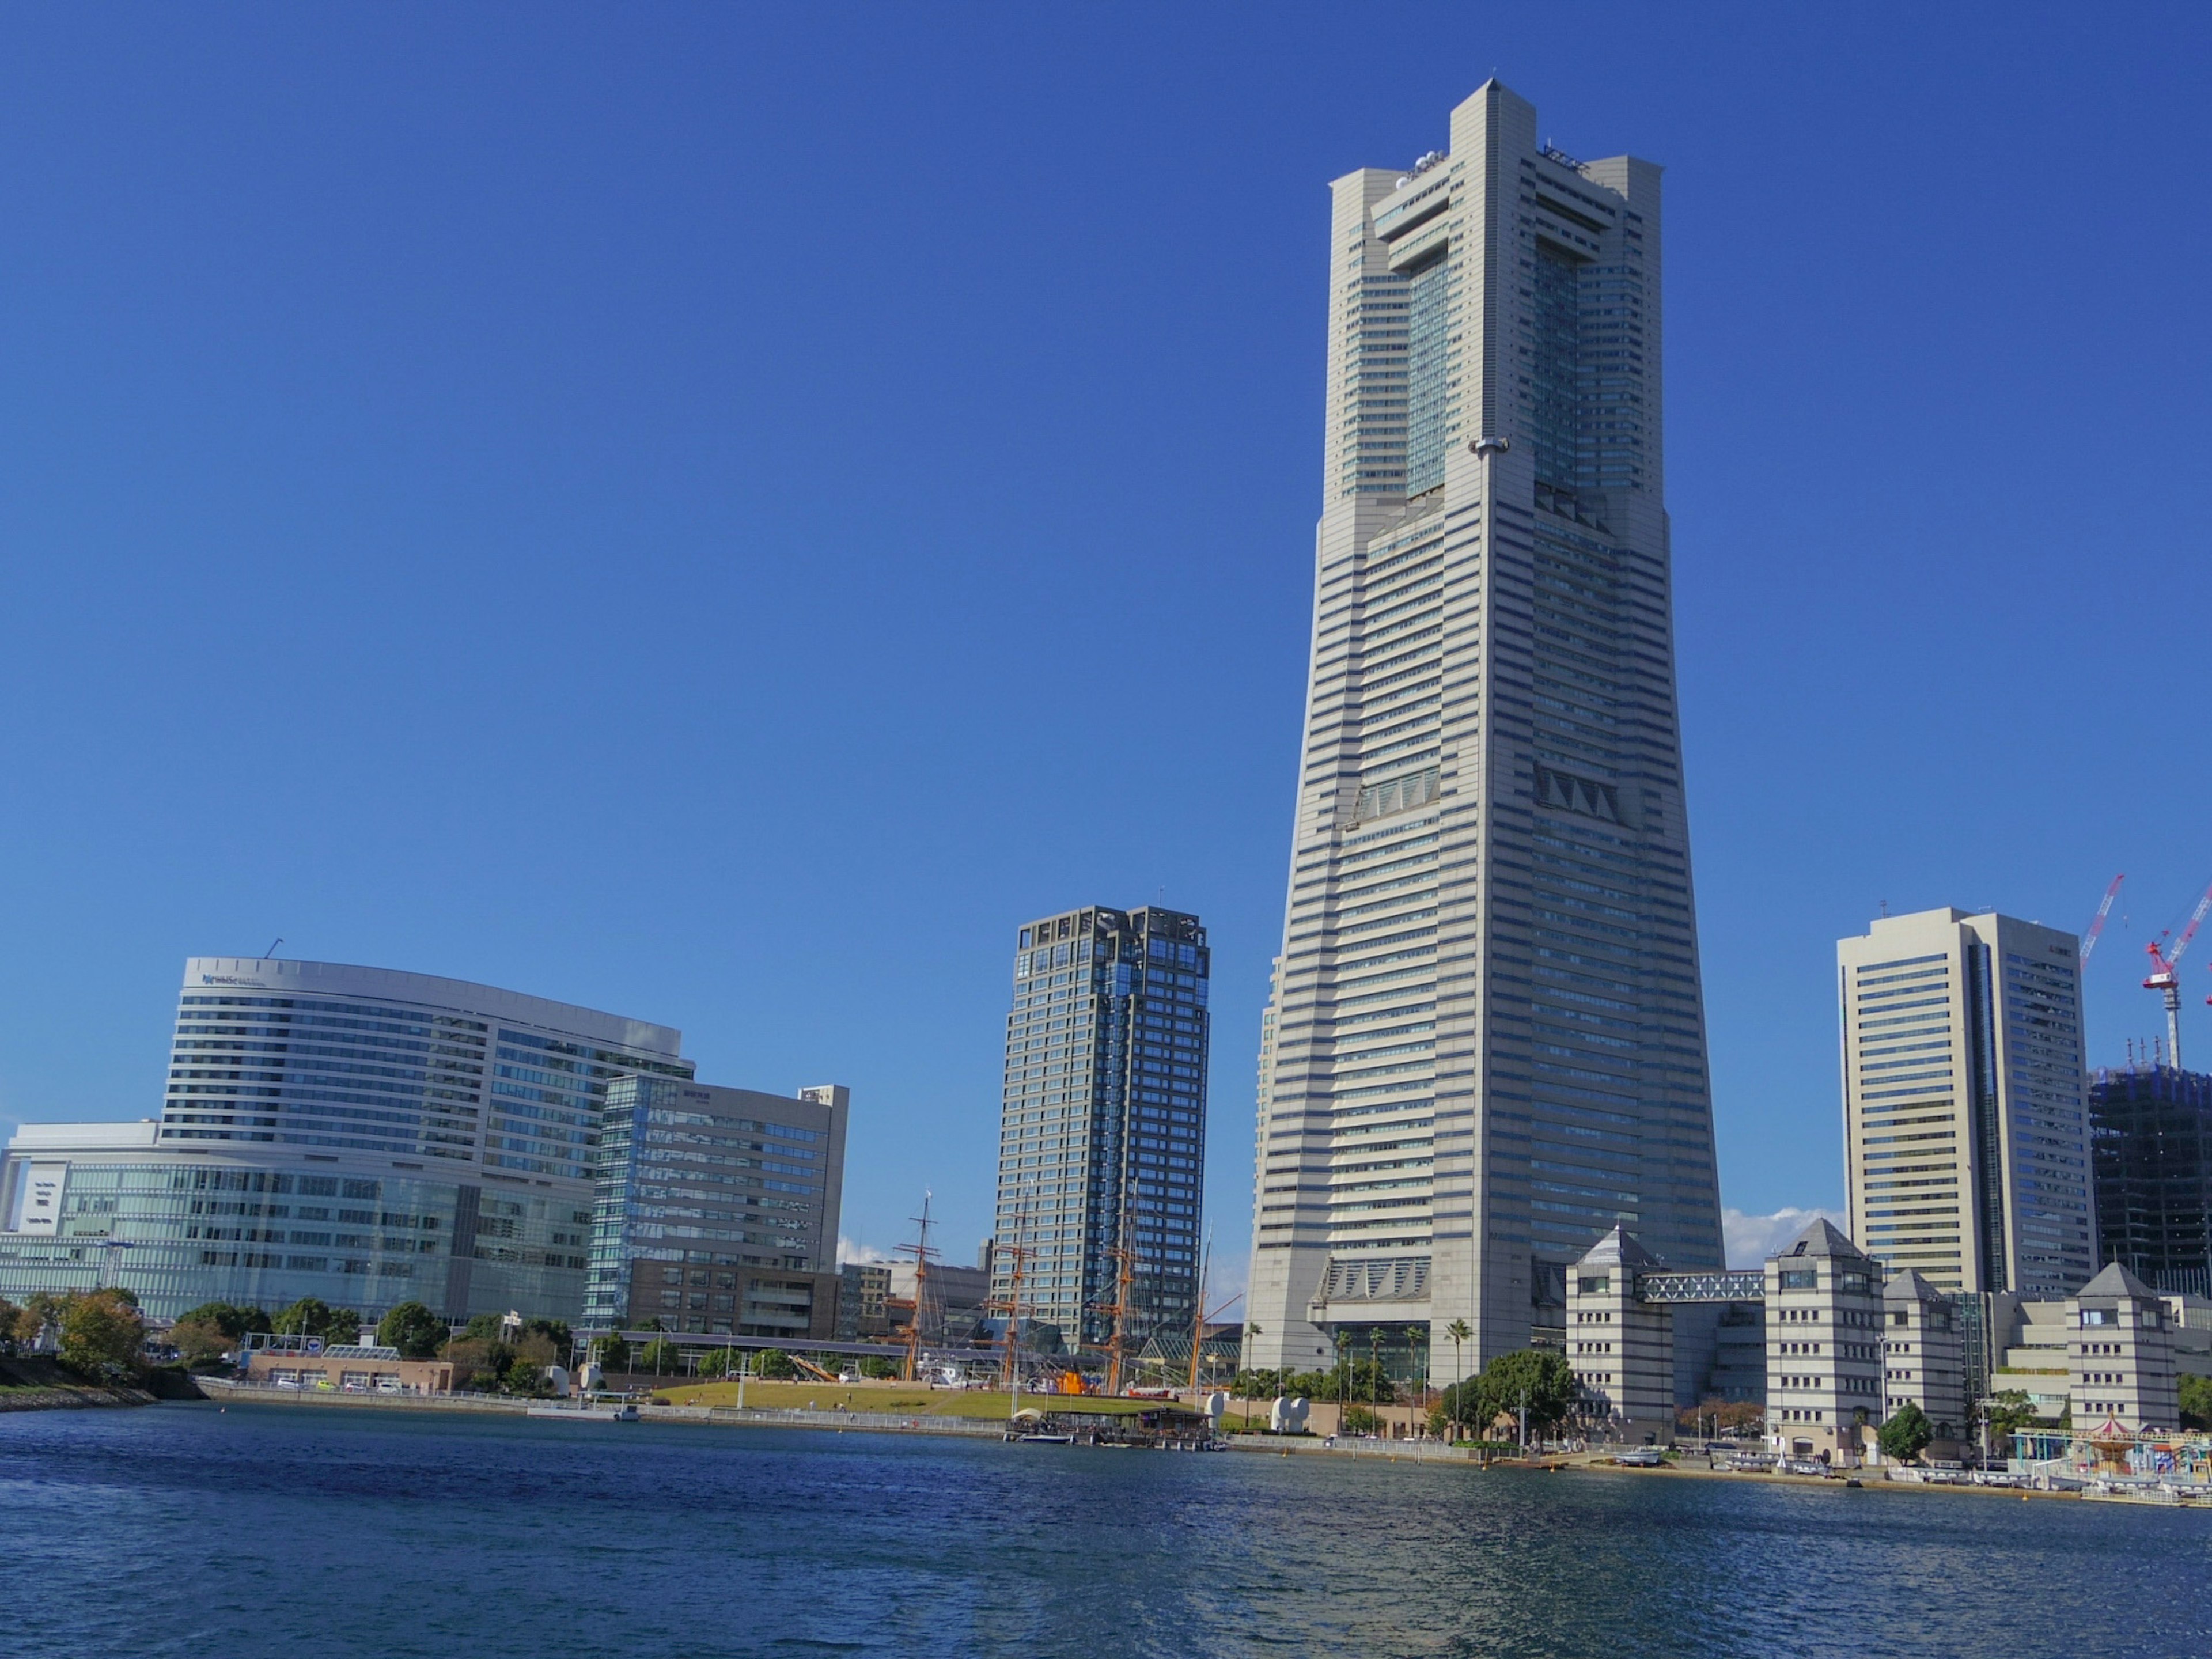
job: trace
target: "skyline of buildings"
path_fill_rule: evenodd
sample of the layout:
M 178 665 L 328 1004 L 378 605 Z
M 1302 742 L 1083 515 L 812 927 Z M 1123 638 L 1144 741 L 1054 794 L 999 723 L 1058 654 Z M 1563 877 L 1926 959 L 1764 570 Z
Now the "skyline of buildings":
M 1091 906 L 1037 920 L 1018 930 L 1012 1007 L 1007 1018 L 991 1295 L 1004 1306 L 1018 1297 L 1024 1316 L 1057 1328 L 1069 1345 L 1107 1340 L 1119 1319 L 1124 1340 L 1139 1345 L 1157 1328 L 1189 1328 L 1200 1291 L 1212 956 L 1198 916 L 1152 906 L 1126 911 Z
M 677 1030 L 491 987 L 399 970 L 289 960 L 197 957 L 187 960 L 160 1116 L 131 1122 L 21 1125 L 0 1158 L 0 1297 L 122 1285 L 157 1319 L 212 1300 L 278 1309 L 306 1297 L 374 1315 L 410 1299 L 459 1319 L 489 1311 L 580 1321 L 596 1249 L 604 1300 L 644 1261 L 657 1317 L 664 1292 L 680 1291 L 678 1314 L 777 1326 L 775 1303 L 823 1306 L 832 1324 L 847 1092 L 827 1085 L 801 1101 L 696 1085 Z M 720 1120 L 732 1100 L 791 1128 L 788 1137 L 755 1133 L 738 1146 Z M 622 1136 L 617 1191 L 603 1204 L 600 1138 L 611 1106 Z M 741 1268 L 781 1270 L 778 1283 L 734 1283 Z M 665 1121 L 688 1113 L 710 1121 L 672 1129 Z M 797 1276 L 828 1273 L 828 1295 Z M 689 1282 L 694 1254 L 708 1282 Z
M 1346 1344 L 1434 1370 L 1452 1318 L 1474 1327 L 1475 1362 L 1561 1328 L 1566 1269 L 1593 1237 L 1626 1225 L 1668 1267 L 1720 1266 L 1719 1194 L 1675 696 L 1664 482 L 1659 168 L 1626 155 L 1584 163 L 1537 141 L 1534 108 L 1493 80 L 1451 112 L 1451 150 L 1334 181 L 1323 511 L 1317 530 L 1311 669 L 1282 941 L 1261 1025 L 1251 1289 L 1254 1363 L 1312 1363 Z M 601 1121 L 696 1081 L 675 1030 L 464 982 L 332 964 L 204 957 L 186 963 L 159 1126 L 31 1134 L 0 1186 L 0 1218 L 32 1242 L 117 1213 L 157 1220 L 162 1170 L 221 1170 L 173 1242 L 199 1248 L 198 1268 L 335 1286 L 422 1278 L 423 1231 L 443 1230 L 446 1305 L 468 1306 L 494 1262 L 519 1296 L 563 1296 L 574 1273 L 575 1199 L 602 1178 Z M 1848 1218 L 1862 1249 L 1943 1289 L 2063 1295 L 2106 1256 L 2089 1152 L 2077 945 L 2058 929 L 1948 909 L 1883 920 L 1841 943 Z M 1024 1304 L 1080 1341 L 1103 1337 L 1128 1251 L 1130 1334 L 1193 1317 L 1202 1230 L 1210 952 L 1195 915 L 1090 908 L 1022 928 L 1000 1106 L 997 1290 L 1022 1263 Z M 2172 1157 L 2192 1117 L 2123 1131 L 2116 1108 L 2098 1158 L 2131 1194 L 2124 1247 L 2154 1276 L 2212 1272 L 2212 1242 L 2182 1248 Z M 770 1264 L 793 1272 L 824 1258 L 820 1238 Z M 351 1208 L 317 1205 L 331 1163 Z M 2161 1108 L 2155 1075 L 2126 1098 Z
M 1893 1268 L 1917 1268 L 1943 1291 L 2014 1292 L 2039 1300 L 2070 1294 L 2095 1272 L 2094 1206 L 2087 1135 L 2078 938 L 2069 933 L 1992 912 L 1975 915 L 1950 907 L 1873 921 L 1867 933 L 1838 940 L 1849 1224 L 1853 1238 Z
M 1624 1223 L 1673 1266 L 1719 1267 L 1723 1249 L 1676 703 L 1663 457 L 1660 168 L 1627 155 L 1583 163 L 1538 142 L 1535 108 L 1492 80 L 1450 112 L 1449 148 L 1399 170 L 1362 168 L 1333 183 L 1325 447 L 1309 686 L 1284 931 L 1264 1043 L 1247 1363 L 1262 1368 L 1312 1366 L 1344 1343 L 1411 1373 L 1451 1367 L 1453 1322 L 1472 1328 L 1474 1367 L 1565 1322 L 1565 1274 L 1595 1237 Z

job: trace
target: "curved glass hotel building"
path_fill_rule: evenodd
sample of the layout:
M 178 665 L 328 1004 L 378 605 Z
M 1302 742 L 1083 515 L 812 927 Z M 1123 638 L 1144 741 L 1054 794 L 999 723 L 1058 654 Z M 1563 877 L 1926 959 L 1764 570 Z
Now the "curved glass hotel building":
M 186 963 L 161 1118 L 136 1124 L 24 1125 L 0 1166 L 0 1296 L 123 1284 L 158 1318 L 214 1298 L 276 1308 L 307 1295 L 372 1315 L 409 1298 L 453 1316 L 511 1310 L 574 1320 L 584 1304 L 600 1121 L 611 1082 L 623 1075 L 692 1080 L 676 1029 L 464 981 L 370 968 L 301 962 L 213 957 Z

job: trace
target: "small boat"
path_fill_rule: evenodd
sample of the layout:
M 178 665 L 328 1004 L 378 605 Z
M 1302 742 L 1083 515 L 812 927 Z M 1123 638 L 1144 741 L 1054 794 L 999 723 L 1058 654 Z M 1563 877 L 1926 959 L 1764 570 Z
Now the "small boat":
M 637 1422 L 641 1420 L 641 1413 L 635 1404 L 623 1404 L 613 1413 L 613 1420 L 619 1422 Z
M 1014 1437 L 1020 1443 L 1031 1443 L 1073 1444 L 1074 1436 L 1066 1433 L 1025 1432 Z

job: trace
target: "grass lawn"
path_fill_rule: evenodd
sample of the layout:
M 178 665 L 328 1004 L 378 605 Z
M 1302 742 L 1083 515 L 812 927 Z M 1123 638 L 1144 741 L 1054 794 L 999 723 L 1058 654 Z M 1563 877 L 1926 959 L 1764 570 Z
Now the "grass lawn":
M 934 1390 L 904 1383 L 845 1385 L 750 1380 L 744 1386 L 747 1407 L 815 1409 L 1002 1419 L 1009 1415 L 1011 1399 L 1004 1391 Z M 1020 1398 L 1023 1409 L 1069 1409 L 1106 1413 L 1135 1413 L 1170 1402 L 1086 1396 L 1025 1394 Z M 730 1407 L 737 1403 L 738 1383 L 729 1381 L 658 1389 L 653 1397 L 678 1405 Z

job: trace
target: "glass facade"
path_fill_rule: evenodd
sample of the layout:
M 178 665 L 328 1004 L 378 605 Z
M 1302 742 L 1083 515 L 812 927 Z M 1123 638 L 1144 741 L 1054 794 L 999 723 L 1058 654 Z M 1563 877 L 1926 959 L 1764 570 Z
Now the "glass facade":
M 159 1124 L 26 1127 L 10 1145 L 0 1196 L 0 1295 L 111 1282 L 128 1286 L 160 1317 L 210 1299 L 278 1307 L 309 1295 L 370 1315 L 410 1298 L 452 1317 L 506 1310 L 574 1321 L 582 1313 L 600 1117 L 615 1079 L 641 1074 L 687 1082 L 693 1073 L 674 1029 L 465 981 L 356 966 L 283 960 L 201 957 L 186 962 Z
M 635 1024 L 545 1002 L 539 1021 L 501 1018 L 504 1006 L 536 1000 L 448 981 L 320 964 L 222 963 L 249 972 L 209 973 L 198 961 L 189 963 L 177 1019 L 162 1128 L 164 1143 L 256 1141 L 466 1163 L 573 1180 L 592 1179 L 599 1118 L 611 1079 L 633 1071 L 689 1079 L 693 1068 L 677 1056 L 674 1032 L 658 1044 L 620 1042 L 584 1028 Z M 288 973 L 334 994 L 270 994 L 261 981 L 283 981 Z M 553 1024 L 565 1012 L 581 1017 L 567 1027 Z
M 600 1148 L 584 1322 L 592 1329 L 628 1328 L 655 1317 L 669 1329 L 759 1335 L 805 1332 L 810 1321 L 786 1305 L 808 1281 L 743 1275 L 739 1270 L 772 1268 L 833 1275 L 848 1096 L 839 1085 L 808 1089 L 795 1098 L 632 1074 L 611 1085 Z M 835 1323 L 835 1277 L 828 1280 L 823 1315 Z M 701 1275 L 696 1286 L 684 1279 L 694 1269 Z
M 1149 907 L 1129 913 L 1096 907 L 1035 922 L 1018 932 L 1012 1008 L 1008 1018 L 995 1237 L 1001 1248 L 994 1261 L 992 1295 L 1002 1303 L 1013 1293 L 1014 1259 L 1021 1259 L 1023 1311 L 1075 1340 L 1094 1345 L 1109 1339 L 1121 1293 L 1122 1246 L 1128 1247 L 1129 1295 L 1121 1331 L 1131 1352 L 1154 1333 L 1188 1333 L 1198 1290 L 1209 1025 L 1210 952 L 1198 917 Z
M 417 1300 L 452 1319 L 506 1310 L 574 1321 L 581 1304 L 591 1217 L 585 1188 L 544 1192 L 519 1182 L 510 1189 L 425 1175 L 400 1176 L 295 1167 L 238 1167 L 153 1148 L 137 1158 L 69 1156 L 65 1151 L 10 1154 L 9 1183 L 20 1187 L 28 1170 L 67 1164 L 52 1233 L 0 1232 L 0 1295 L 19 1302 L 29 1294 L 118 1285 L 131 1290 L 150 1316 L 166 1320 L 210 1300 L 277 1310 L 307 1296 L 376 1317 L 400 1301 Z
M 2167 1066 L 2134 1066 L 2094 1073 L 2088 1092 L 2100 1263 L 2118 1262 L 2156 1290 L 2212 1297 L 2212 1077 Z

